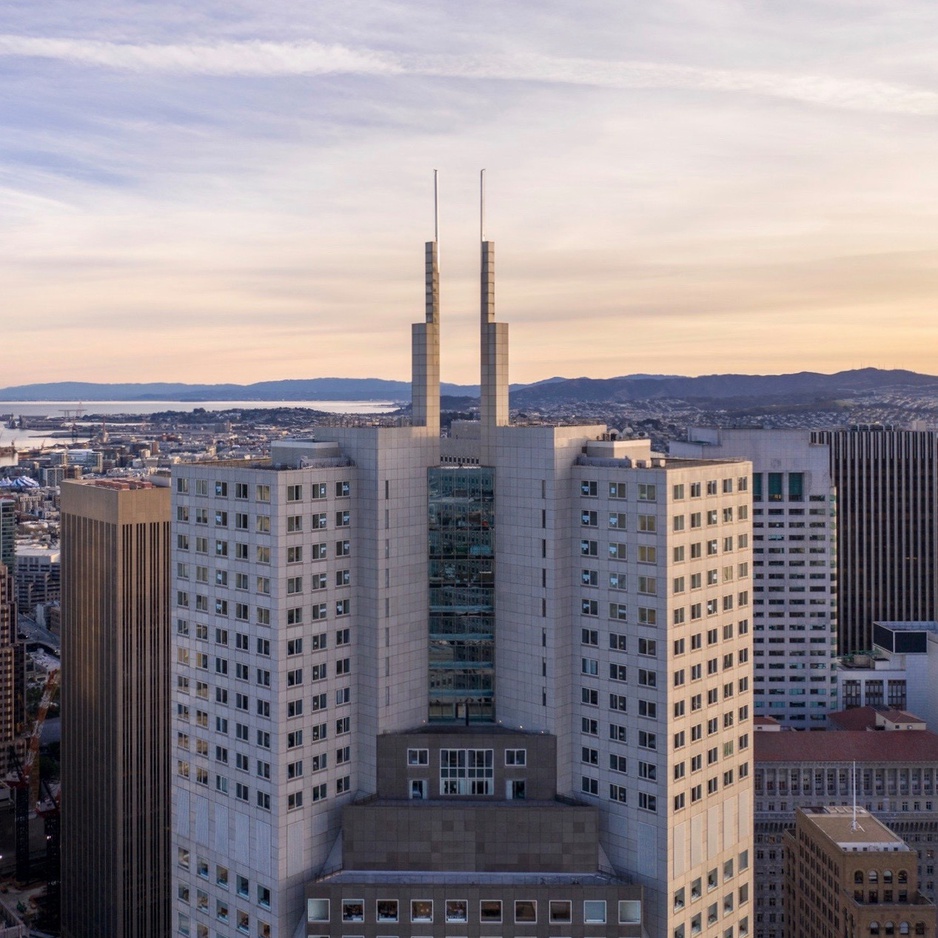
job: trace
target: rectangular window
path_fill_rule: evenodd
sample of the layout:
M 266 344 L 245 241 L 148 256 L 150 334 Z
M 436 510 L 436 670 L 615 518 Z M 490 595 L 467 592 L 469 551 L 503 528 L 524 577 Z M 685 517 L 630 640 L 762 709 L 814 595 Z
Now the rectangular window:
M 442 795 L 490 795 L 494 793 L 494 774 L 493 749 L 440 749 L 440 790 Z

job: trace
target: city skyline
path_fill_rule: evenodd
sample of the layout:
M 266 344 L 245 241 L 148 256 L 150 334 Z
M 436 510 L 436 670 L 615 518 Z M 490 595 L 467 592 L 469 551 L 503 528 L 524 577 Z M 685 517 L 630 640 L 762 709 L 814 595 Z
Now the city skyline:
M 432 169 L 441 172 L 443 380 L 466 382 L 479 370 L 474 311 L 477 301 L 478 169 L 488 168 L 488 235 L 502 242 L 498 306 L 514 323 L 513 381 L 639 373 L 712 374 L 718 355 L 740 372 L 835 371 L 868 365 L 930 371 L 937 191 L 929 166 L 937 111 L 932 44 L 938 13 L 930 7 L 796 3 L 772 10 L 670 2 L 648 8 L 582 3 L 574 16 L 562 4 L 475 4 L 471 22 L 464 11 L 402 3 L 275 10 L 254 3 L 84 8 L 81 21 L 64 3 L 8 6 L 0 57 L 11 93 L 2 111 L 6 145 L 0 155 L 7 385 L 50 380 L 252 381 L 328 375 L 406 379 L 410 350 L 399 329 L 423 309 L 415 248 L 432 235 Z M 146 349 L 146 360 L 122 360 L 128 347 Z

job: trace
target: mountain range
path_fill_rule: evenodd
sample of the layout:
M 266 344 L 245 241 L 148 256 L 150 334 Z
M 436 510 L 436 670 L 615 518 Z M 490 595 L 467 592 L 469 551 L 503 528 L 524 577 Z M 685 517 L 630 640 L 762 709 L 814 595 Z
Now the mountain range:
M 831 399 L 884 390 L 938 391 L 938 377 L 902 370 L 867 368 L 828 374 L 809 372 L 779 375 L 718 374 L 693 377 L 670 375 L 632 375 L 604 379 L 554 377 L 531 384 L 511 385 L 511 404 L 516 407 L 554 406 L 579 402 L 631 402 L 654 399 L 705 400 L 819 398 Z M 138 401 L 199 402 L 226 401 L 409 401 L 411 385 L 405 381 L 347 378 L 314 378 L 258 382 L 251 384 L 120 383 L 57 382 L 0 388 L 0 401 Z M 455 397 L 479 397 L 479 385 L 441 384 L 442 394 Z

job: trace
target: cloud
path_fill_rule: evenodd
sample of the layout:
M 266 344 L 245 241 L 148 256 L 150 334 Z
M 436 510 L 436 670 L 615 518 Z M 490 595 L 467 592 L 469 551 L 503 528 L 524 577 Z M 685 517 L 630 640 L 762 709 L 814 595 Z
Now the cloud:
M 681 65 L 639 61 L 624 62 L 533 54 L 472 56 L 404 54 L 309 41 L 229 41 L 183 44 L 122 43 L 91 40 L 0 35 L 0 57 L 26 57 L 59 60 L 85 66 L 142 72 L 150 71 L 210 76 L 276 77 L 342 75 L 434 78 L 558 84 L 616 89 L 673 89 L 764 96 L 837 109 L 927 116 L 938 114 L 938 93 L 893 83 L 819 75 Z

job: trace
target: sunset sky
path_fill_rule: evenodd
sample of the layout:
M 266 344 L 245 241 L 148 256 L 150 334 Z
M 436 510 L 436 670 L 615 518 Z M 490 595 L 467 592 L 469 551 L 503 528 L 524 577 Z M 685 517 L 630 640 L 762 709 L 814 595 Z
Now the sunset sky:
M 474 383 L 478 368 L 478 171 L 487 168 L 487 234 L 497 245 L 497 316 L 511 323 L 511 381 L 582 375 L 828 372 L 870 365 L 938 373 L 938 8 L 934 2 L 659 0 L 478 0 L 463 2 L 134 2 L 5 0 L 0 21 L 0 386 L 58 380 L 235 382 L 327 376 L 407 378 L 410 324 L 423 318 L 423 242 L 433 237 L 432 173 L 440 169 L 444 380 Z

